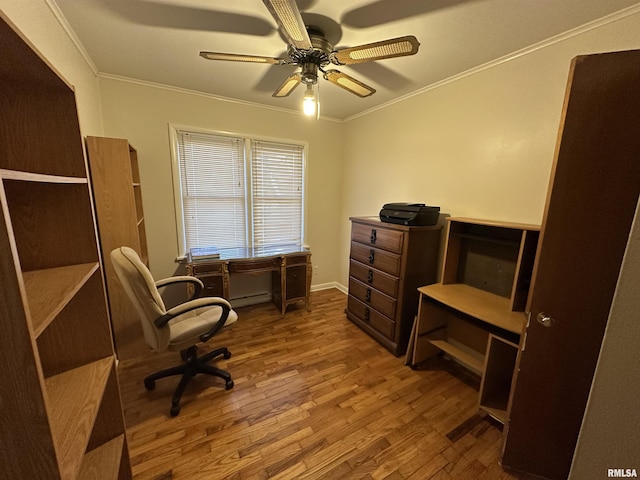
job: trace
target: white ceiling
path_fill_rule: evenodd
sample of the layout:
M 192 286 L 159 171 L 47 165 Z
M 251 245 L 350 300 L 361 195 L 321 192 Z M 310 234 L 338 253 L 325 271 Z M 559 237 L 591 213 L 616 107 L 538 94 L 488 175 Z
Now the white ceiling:
M 390 59 L 338 68 L 378 90 L 373 96 L 362 99 L 320 78 L 320 98 L 323 116 L 338 119 L 347 118 L 494 60 L 639 3 L 634 0 L 299 0 L 298 4 L 307 24 L 313 23 L 323 29 L 336 48 L 349 47 L 410 34 L 416 36 L 421 45 L 415 56 Z M 261 0 L 50 0 L 57 5 L 100 75 L 111 75 L 171 86 L 233 99 L 300 111 L 304 89 L 300 87 L 287 98 L 274 98 L 270 95 L 295 68 L 291 66 L 267 65 L 205 60 L 198 55 L 201 50 L 280 57 L 286 54 L 286 45 L 276 28 L 275 22 Z

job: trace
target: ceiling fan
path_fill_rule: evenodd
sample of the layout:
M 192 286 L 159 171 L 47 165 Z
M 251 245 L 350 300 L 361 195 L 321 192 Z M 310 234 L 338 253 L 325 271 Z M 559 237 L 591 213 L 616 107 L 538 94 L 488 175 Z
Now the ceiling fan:
M 262 0 L 277 23 L 280 31 L 289 44 L 286 58 L 280 58 L 261 56 L 202 51 L 200 55 L 204 59 L 282 65 L 296 65 L 301 69 L 286 78 L 271 96 L 278 97 L 286 97 L 301 83 L 306 84 L 305 106 L 311 103 L 306 100 L 311 99 L 315 108 L 316 97 L 313 92 L 313 86 L 317 84 L 319 71 L 324 79 L 360 97 L 367 97 L 375 93 L 375 89 L 352 77 L 336 69 L 325 69 L 329 65 L 348 65 L 390 58 L 413 55 L 418 52 L 419 44 L 415 36 L 405 36 L 343 49 L 334 50 L 321 29 L 310 25 L 305 25 L 295 0 Z

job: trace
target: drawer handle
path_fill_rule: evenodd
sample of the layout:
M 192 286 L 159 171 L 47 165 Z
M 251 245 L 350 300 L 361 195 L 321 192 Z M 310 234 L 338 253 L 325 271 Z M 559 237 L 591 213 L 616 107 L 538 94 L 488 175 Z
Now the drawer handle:
M 372 229 L 371 232 L 370 238 L 370 242 L 371 244 L 375 244 L 376 242 L 377 233 L 376 229 Z
M 365 297 L 366 302 L 370 302 L 371 300 L 371 289 L 367 289 Z
M 370 253 L 368 259 L 370 264 L 373 264 L 375 260 L 375 252 L 372 248 L 370 251 Z
M 372 284 L 373 280 L 373 272 L 372 270 L 368 270 L 367 281 L 370 284 Z
M 370 316 L 370 312 L 369 308 L 366 308 L 364 314 L 364 320 L 367 322 L 369 322 Z

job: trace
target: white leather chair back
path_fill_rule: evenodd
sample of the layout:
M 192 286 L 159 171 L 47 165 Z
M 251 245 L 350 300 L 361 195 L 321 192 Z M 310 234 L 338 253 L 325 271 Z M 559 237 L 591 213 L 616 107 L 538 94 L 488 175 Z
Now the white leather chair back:
M 156 327 L 154 321 L 166 313 L 166 308 L 155 284 L 153 277 L 136 252 L 129 247 L 123 246 L 113 250 L 110 255 L 116 273 L 125 291 L 137 310 L 141 320 L 146 343 L 154 350 L 160 352 L 166 350 L 170 340 L 170 331 L 169 327 L 161 328 Z

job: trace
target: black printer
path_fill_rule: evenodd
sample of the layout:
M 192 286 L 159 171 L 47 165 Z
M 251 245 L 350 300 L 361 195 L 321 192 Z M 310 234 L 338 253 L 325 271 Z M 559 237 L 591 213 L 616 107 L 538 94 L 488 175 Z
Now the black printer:
M 380 213 L 380 220 L 384 222 L 412 226 L 431 226 L 437 224 L 439 216 L 440 207 L 430 206 L 420 203 L 389 203 L 384 205 Z

